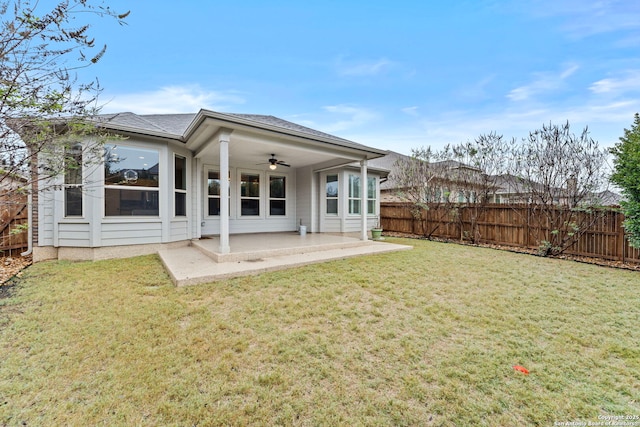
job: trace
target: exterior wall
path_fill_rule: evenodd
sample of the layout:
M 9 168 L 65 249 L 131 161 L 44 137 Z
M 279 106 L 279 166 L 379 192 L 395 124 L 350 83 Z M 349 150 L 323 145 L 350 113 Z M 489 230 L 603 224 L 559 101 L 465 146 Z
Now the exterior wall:
M 217 166 L 195 157 L 180 144 L 146 138 L 131 138 L 114 142 L 117 146 L 153 150 L 158 153 L 158 216 L 106 216 L 105 200 L 105 164 L 97 164 L 83 169 L 83 195 L 82 216 L 65 217 L 64 176 L 46 184 L 48 188 L 39 193 L 37 215 L 37 242 L 34 248 L 34 259 L 101 259 L 150 253 L 169 244 L 182 244 L 203 235 L 220 233 L 219 217 L 208 215 L 207 174 L 208 170 L 216 170 Z M 297 231 L 301 222 L 311 232 L 359 232 L 361 225 L 361 215 L 348 213 L 348 174 L 360 175 L 358 169 L 341 168 L 331 172 L 340 175 L 339 215 L 326 215 L 325 185 L 326 172 L 318 173 L 311 167 L 297 168 L 279 168 L 273 172 L 267 169 L 257 169 L 255 165 L 231 165 L 230 166 L 230 233 L 282 232 Z M 260 174 L 260 216 L 241 216 L 240 177 L 243 172 Z M 269 175 L 282 175 L 286 177 L 286 215 L 269 216 Z M 186 215 L 175 216 L 174 162 L 176 154 L 186 159 Z M 367 226 L 371 229 L 377 220 L 372 213 Z M 379 188 L 379 176 L 370 172 L 369 177 L 375 177 Z
M 352 169 L 338 169 L 325 172 L 319 173 L 318 198 L 320 225 L 320 232 L 343 233 L 352 233 L 359 232 L 361 228 L 361 214 L 349 214 L 349 175 L 353 175 L 360 176 L 360 172 Z M 325 185 L 327 175 L 338 175 L 338 214 L 327 214 L 327 207 Z M 367 228 L 371 230 L 377 223 L 380 211 L 380 198 L 379 194 L 380 179 L 380 175 L 369 171 L 367 177 L 376 179 L 376 195 L 377 193 L 375 212 L 368 213 Z
M 192 157 L 190 152 L 181 147 L 155 141 L 129 139 L 115 142 L 119 146 L 128 146 L 154 150 L 158 152 L 159 185 L 158 192 L 160 212 L 158 216 L 149 217 L 139 216 L 105 216 L 104 166 L 94 161 L 94 166 L 86 167 L 83 173 L 83 215 L 79 217 L 65 217 L 64 177 L 60 177 L 43 184 L 44 189 L 39 193 L 37 215 L 37 251 L 42 255 L 35 258 L 49 259 L 57 252 L 57 257 L 61 256 L 60 252 L 44 248 L 91 248 L 136 245 L 151 245 L 190 240 L 193 235 L 192 218 L 194 210 L 191 202 L 194 191 L 192 182 L 189 178 L 192 174 Z M 174 158 L 176 154 L 186 158 L 187 176 L 187 209 L 186 216 L 174 216 Z M 65 250 L 68 255 L 71 250 Z
M 57 246 L 65 246 L 86 248 L 91 246 L 90 223 L 86 221 L 80 222 L 66 222 L 58 224 L 58 242 Z
M 229 229 L 231 234 L 253 233 L 260 232 L 278 232 L 295 231 L 297 227 L 297 212 L 298 206 L 296 189 L 298 184 L 296 179 L 297 175 L 295 171 L 283 170 L 270 171 L 252 169 L 248 167 L 229 166 L 231 178 L 230 185 L 230 208 Z M 260 174 L 260 216 L 241 216 L 240 180 L 242 173 Z M 218 171 L 218 165 L 204 164 L 201 171 L 200 178 L 202 185 L 199 197 L 203 200 L 200 213 L 202 217 L 201 235 L 218 235 L 220 231 L 220 221 L 219 216 L 208 216 L 208 188 L 207 181 L 208 171 Z M 286 216 L 269 216 L 269 191 L 268 178 L 273 175 L 285 176 L 286 182 L 285 194 L 286 198 Z
M 54 246 L 54 205 L 55 201 L 54 198 L 55 194 L 54 191 L 48 190 L 43 190 L 39 195 L 37 217 L 38 215 L 38 239 L 34 242 L 37 242 L 37 246 Z
M 314 232 L 317 230 L 317 223 L 313 219 L 313 208 L 315 207 L 317 198 L 314 191 L 314 175 L 311 167 L 296 169 L 296 195 L 297 205 L 296 209 L 297 215 L 296 229 L 299 229 L 300 224 L 307 227 L 307 231 Z
M 103 222 L 101 229 L 101 244 L 95 246 L 116 246 L 136 244 L 143 244 L 162 243 L 163 232 L 163 221 L 159 219 L 148 219 L 135 219 L 113 222 Z

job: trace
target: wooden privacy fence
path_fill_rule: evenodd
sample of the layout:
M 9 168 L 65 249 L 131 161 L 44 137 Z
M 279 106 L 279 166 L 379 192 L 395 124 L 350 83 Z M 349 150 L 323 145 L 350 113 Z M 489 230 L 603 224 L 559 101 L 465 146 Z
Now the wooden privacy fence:
M 532 218 L 537 214 L 536 209 L 525 205 L 490 205 L 481 211 L 479 215 L 474 215 L 475 206 L 450 207 L 434 206 L 422 213 L 422 218 L 416 218 L 409 203 L 382 202 L 381 207 L 381 225 L 385 231 L 408 233 L 420 235 L 431 234 L 432 237 L 462 240 L 468 240 L 468 231 L 473 229 L 472 222 L 476 222 L 477 229 L 476 238 L 479 243 L 483 243 L 519 247 L 533 249 L 538 248 L 542 240 L 540 236 L 549 236 L 551 230 L 532 225 L 539 223 Z M 587 220 L 590 225 L 574 244 L 565 251 L 566 254 L 625 262 L 640 263 L 640 250 L 630 246 L 622 226 L 624 216 L 621 212 L 611 209 L 594 213 L 581 212 L 580 215 L 592 215 Z
M 26 195 L 15 195 L 11 197 L 4 195 L 0 195 L 0 256 L 15 256 L 25 251 L 28 247 L 28 233 L 26 228 L 21 230 L 19 226 L 24 226 L 28 224 L 28 218 L 27 199 Z

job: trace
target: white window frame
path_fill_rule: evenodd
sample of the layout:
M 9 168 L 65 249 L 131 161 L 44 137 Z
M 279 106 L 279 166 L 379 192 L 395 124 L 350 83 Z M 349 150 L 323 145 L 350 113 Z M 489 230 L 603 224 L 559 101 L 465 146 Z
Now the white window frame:
M 373 198 L 370 198 L 368 193 L 366 198 L 367 202 L 367 216 L 377 216 L 377 205 L 378 207 L 377 198 L 378 193 L 377 188 L 377 183 L 378 179 L 374 176 L 368 176 L 367 191 L 373 191 Z M 373 203 L 373 209 L 370 209 L 369 203 Z
M 174 193 L 173 202 L 173 214 L 174 218 L 186 218 L 188 215 L 188 200 L 187 196 L 188 188 L 188 166 L 187 157 L 176 153 L 174 153 L 173 158 L 173 189 Z M 176 178 L 177 180 L 176 171 L 177 159 L 178 157 L 184 160 L 184 189 L 180 189 L 176 188 Z M 176 201 L 176 194 L 184 194 L 184 215 L 177 215 L 176 212 L 177 208 Z
M 136 149 L 146 151 L 151 151 L 157 153 L 158 159 L 158 187 L 115 185 L 106 185 L 106 176 L 104 173 L 104 167 L 102 167 L 102 180 L 104 191 L 104 201 L 102 205 L 104 218 L 111 220 L 121 219 L 125 218 L 129 219 L 134 218 L 152 218 L 157 219 L 162 217 L 162 209 L 163 197 L 161 192 L 162 182 L 162 176 L 166 172 L 162 166 L 163 160 L 166 155 L 161 150 L 144 145 L 124 144 L 112 142 L 105 144 L 106 145 L 120 147 L 131 149 Z M 106 210 L 106 192 L 110 189 L 114 190 L 133 191 L 144 191 L 156 193 L 158 198 L 158 215 L 107 215 Z
M 63 178 L 64 186 L 63 196 L 64 202 L 64 218 L 84 218 L 85 209 L 84 186 L 84 146 L 79 142 L 72 145 L 69 149 L 65 149 L 65 173 Z M 79 160 L 75 158 L 75 162 L 80 163 L 76 165 L 78 169 L 76 176 L 77 178 L 79 176 L 80 183 L 68 183 L 67 180 L 68 176 L 67 165 L 67 158 L 74 155 L 72 150 L 79 148 Z M 80 189 L 80 209 L 81 213 L 78 215 L 68 215 L 68 189 Z
M 220 169 L 216 166 L 205 166 L 204 169 L 204 195 L 206 203 L 204 205 L 204 217 L 211 219 L 219 219 L 221 215 L 209 215 L 209 199 L 212 198 L 221 199 L 221 195 L 209 195 L 208 187 L 209 173 L 212 172 L 218 173 L 219 178 L 220 176 Z M 232 218 L 233 207 L 231 203 L 231 193 L 233 190 L 231 185 L 229 185 L 229 210 L 230 212 L 229 217 Z M 232 180 L 229 178 L 230 184 Z M 230 170 L 230 176 L 232 175 Z
M 347 175 L 347 184 L 348 192 L 347 197 L 348 215 L 353 216 L 357 216 L 361 215 L 362 211 L 362 192 L 363 188 L 362 187 L 361 178 L 360 174 L 353 173 L 349 172 Z M 357 178 L 359 183 L 358 190 L 360 197 L 356 197 L 352 195 L 352 189 L 356 187 L 352 187 L 352 177 Z M 359 204 L 359 208 L 358 212 L 352 212 L 352 202 L 356 202 L 356 200 Z
M 266 190 L 265 194 L 266 202 L 265 213 L 267 217 L 280 218 L 286 218 L 290 217 L 289 188 L 289 177 L 287 173 L 277 173 L 267 173 L 265 181 Z M 284 188 L 285 198 L 277 198 L 271 197 L 271 178 L 273 177 L 284 178 Z M 284 201 L 285 205 L 285 215 L 271 215 L 271 200 Z
M 265 185 L 264 180 L 265 174 L 261 171 L 245 169 L 239 169 L 237 172 L 237 196 L 237 215 L 239 219 L 254 219 L 265 218 L 265 213 L 266 209 L 263 196 L 265 193 Z M 259 180 L 258 187 L 259 194 L 257 197 L 253 196 L 242 196 L 242 175 L 257 175 Z M 242 201 L 245 200 L 258 200 L 258 215 L 242 215 Z
M 323 188 L 325 204 L 323 214 L 328 217 L 338 217 L 340 214 L 340 198 L 341 190 L 340 186 L 341 178 L 340 179 L 341 174 L 337 172 L 335 173 L 328 173 L 324 175 L 323 184 L 324 184 Z M 337 189 L 337 193 L 335 197 L 327 197 L 327 178 L 334 175 L 337 179 L 336 183 Z M 336 200 L 336 212 L 327 212 L 328 208 L 328 200 Z

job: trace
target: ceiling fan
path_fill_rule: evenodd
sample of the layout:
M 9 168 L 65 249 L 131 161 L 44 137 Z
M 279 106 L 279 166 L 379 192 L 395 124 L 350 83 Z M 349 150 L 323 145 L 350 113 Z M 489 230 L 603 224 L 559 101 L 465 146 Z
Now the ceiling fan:
M 286 163 L 275 158 L 275 154 L 271 154 L 271 158 L 269 158 L 267 163 L 260 163 L 263 164 L 267 164 L 268 162 L 270 170 L 275 170 L 279 164 L 280 166 L 290 167 L 290 165 Z

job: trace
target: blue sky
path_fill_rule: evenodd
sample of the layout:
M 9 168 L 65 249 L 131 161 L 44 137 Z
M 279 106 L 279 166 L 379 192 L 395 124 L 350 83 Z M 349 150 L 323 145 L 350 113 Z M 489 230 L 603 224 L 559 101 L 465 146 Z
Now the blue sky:
M 108 51 L 99 63 L 81 72 L 80 79 L 98 77 L 103 88 L 104 112 L 166 113 L 195 112 L 202 108 L 223 112 L 269 114 L 365 144 L 408 154 L 412 148 L 463 142 L 493 131 L 509 137 L 523 137 L 544 123 L 569 121 L 575 134 L 588 125 L 592 136 L 603 146 L 612 146 L 632 123 L 634 112 L 640 112 L 640 1 L 543 0 L 411 1 L 378 2 L 341 0 L 301 1 L 138 1 L 112 0 L 110 6 L 119 11 L 132 10 L 125 27 L 108 20 L 96 20 L 93 31 L 98 43 L 107 43 Z

